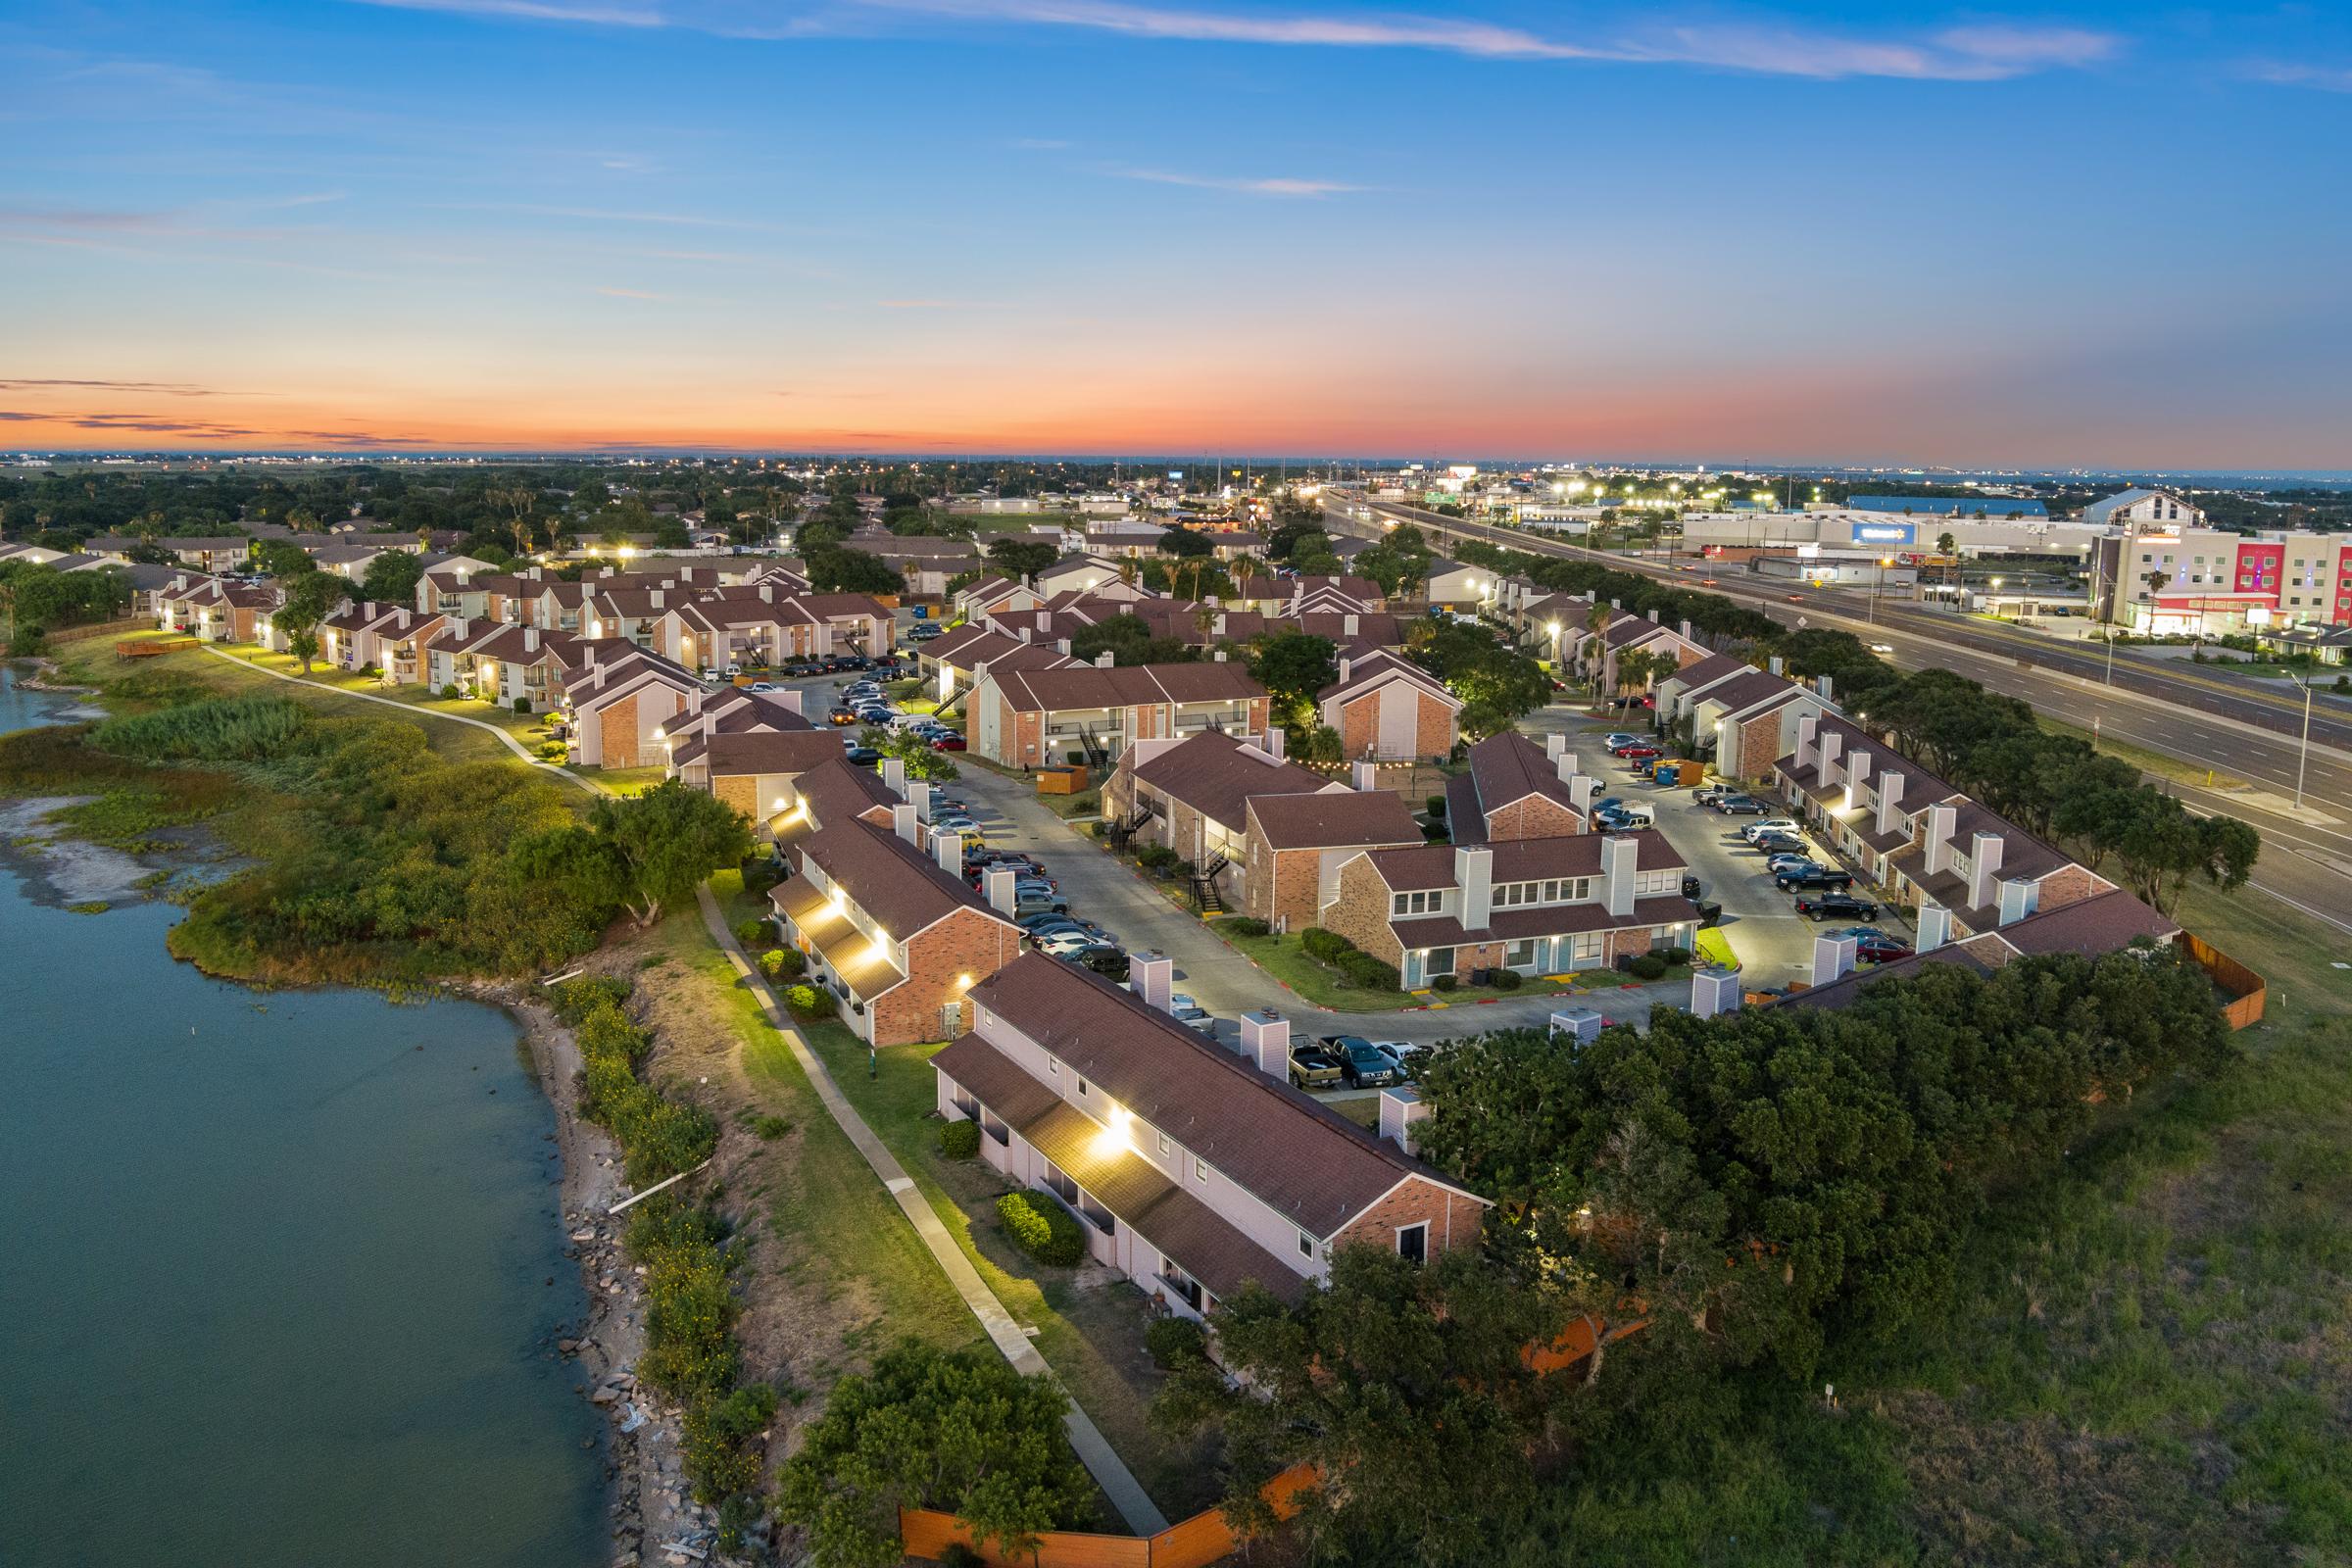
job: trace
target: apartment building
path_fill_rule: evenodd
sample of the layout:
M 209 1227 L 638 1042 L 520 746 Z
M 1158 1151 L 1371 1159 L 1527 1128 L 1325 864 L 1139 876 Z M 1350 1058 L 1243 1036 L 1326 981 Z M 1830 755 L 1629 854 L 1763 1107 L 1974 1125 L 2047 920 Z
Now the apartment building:
M 1263 736 L 1269 728 L 1269 700 L 1265 691 L 1239 662 L 1211 661 L 1114 667 L 1080 664 L 1051 669 L 1000 670 L 992 666 L 979 676 L 967 700 L 969 745 L 976 754 L 1001 765 L 1028 768 L 1076 759 L 1105 765 L 1136 741 L 1163 737 L 1183 738 L 1209 729 Z
M 1800 722 L 1794 750 L 1778 761 L 1775 774 L 1784 798 L 1893 901 L 1915 911 L 1923 945 L 2005 931 L 2030 918 L 2121 892 L 2116 885 L 1915 764 L 1857 725 L 1838 717 L 1827 716 Z M 2152 911 L 2132 919 L 2161 922 L 2168 938 L 2180 928 Z M 2034 928 L 2044 933 L 2068 929 L 2054 922 Z
M 982 576 L 956 592 L 952 601 L 953 608 L 967 620 L 978 620 L 993 613 L 1033 610 L 1043 604 L 1045 597 L 1014 576 L 1002 573 L 991 573 Z
M 561 687 L 569 723 L 567 742 L 570 761 L 575 765 L 627 768 L 667 764 L 670 726 L 691 715 L 709 691 L 692 671 L 651 651 L 626 642 L 609 639 L 590 642 L 573 641 L 572 654 L 561 675 Z M 519 634 L 544 635 L 531 628 L 507 628 Z
M 155 596 L 159 629 L 192 635 L 203 641 L 257 643 L 281 596 L 274 587 L 188 574 Z
M 843 1000 L 843 1017 L 858 1037 L 878 1048 L 956 1037 L 971 1026 L 970 991 L 1019 956 L 1021 933 L 1008 917 L 984 903 L 962 880 L 960 839 L 945 833 L 927 841 L 917 805 L 900 801 L 887 827 L 860 814 L 828 821 L 789 843 L 784 852 L 793 874 L 770 893 L 771 904 L 787 940 L 808 957 L 810 978 Z M 833 769 L 857 772 L 837 757 L 804 777 Z M 830 787 L 847 794 L 850 787 L 837 780 Z
M 1364 851 L 1409 848 L 1426 842 L 1410 810 L 1395 792 L 1381 790 L 1366 772 L 1352 790 L 1292 794 L 1256 794 L 1246 799 L 1238 907 L 1285 932 L 1314 925 L 1323 907 L 1336 895 L 1341 865 Z
M 1253 576 L 1238 580 L 1226 608 L 1289 619 L 1310 612 L 1360 612 L 1385 610 L 1387 601 L 1377 581 L 1352 574 L 1308 574 L 1289 577 Z
M 1340 866 L 1335 894 L 1320 913 L 1320 923 L 1398 968 L 1406 990 L 1420 989 L 1447 973 L 1466 980 L 1497 967 L 1534 975 L 1601 967 L 1655 950 L 1690 946 L 1700 916 L 1681 891 L 1687 862 L 1659 833 L 1641 831 L 1374 851 L 1359 854 Z
M 1592 804 L 1602 782 L 1597 776 L 1581 774 L 1578 757 L 1568 750 L 1565 736 L 1548 736 L 1542 747 L 1525 737 L 1508 731 L 1474 744 L 1468 752 L 1468 770 L 1447 781 L 1446 792 L 1448 833 L 1455 844 L 1476 844 L 1566 836 L 1588 832 Z
M 1449 757 L 1458 738 L 1458 716 L 1463 704 L 1439 678 L 1398 655 L 1377 650 L 1369 653 L 1342 653 L 1337 661 L 1337 680 L 1317 694 L 1318 722 L 1339 732 L 1343 756 L 1349 760 L 1367 759 L 1387 761 L 1435 760 Z
M 1194 865 L 1198 876 L 1218 883 L 1229 903 L 1238 902 L 1246 859 L 1247 801 L 1252 796 L 1348 792 L 1348 786 L 1327 775 L 1284 760 L 1282 731 L 1248 738 L 1206 729 L 1182 738 L 1159 737 L 1137 740 L 1128 746 L 1102 787 L 1104 819 L 1127 829 L 1134 843 L 1163 845 Z
M 383 603 L 346 601 L 319 620 L 321 658 L 332 666 L 351 671 L 374 667 L 384 685 L 417 684 L 425 679 L 429 668 L 428 645 L 445 623 L 445 615 Z
M 1155 1006 L 1081 968 L 1031 954 L 972 989 L 973 1027 L 933 1057 L 940 1114 L 980 1124 L 982 1158 L 1014 1182 L 1052 1195 L 1078 1216 L 1092 1257 L 1123 1273 L 1168 1312 L 1202 1318 L 1251 1281 L 1289 1301 L 1328 1273 L 1333 1252 L 1348 1246 L 1373 1246 L 1418 1259 L 1476 1242 L 1488 1203 L 1291 1088 L 1285 1080 L 1290 1043 L 1288 1022 L 1266 1012 L 1243 1020 L 1248 1060 L 1203 1040 Z M 1137 959 L 1147 989 L 1165 987 L 1164 960 Z
M 527 701 L 534 712 L 562 707 L 565 693 L 564 671 L 581 660 L 584 639 L 535 628 L 449 617 L 423 645 L 427 684 L 437 692 L 452 686 L 483 699 L 512 707 L 517 700 Z

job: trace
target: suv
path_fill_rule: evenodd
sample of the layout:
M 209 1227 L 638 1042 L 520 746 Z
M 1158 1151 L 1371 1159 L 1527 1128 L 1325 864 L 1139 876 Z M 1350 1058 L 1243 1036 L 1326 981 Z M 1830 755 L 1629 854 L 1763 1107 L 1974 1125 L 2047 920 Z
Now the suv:
M 1655 810 L 1647 805 L 1620 805 L 1595 813 L 1597 818 L 1610 826 L 1646 828 L 1655 825 Z
M 1343 1080 L 1345 1069 L 1341 1061 L 1321 1047 L 1301 1045 L 1293 1049 L 1290 1059 L 1289 1076 L 1292 1083 L 1300 1089 L 1337 1087 Z
M 1843 891 L 1853 884 L 1854 878 L 1851 873 L 1818 865 L 1810 865 L 1802 868 L 1779 873 L 1774 876 L 1775 886 L 1782 891 L 1814 890 Z
M 1710 803 L 1711 808 L 1724 814 L 1762 814 L 1767 808 L 1764 804 L 1751 796 L 1743 794 L 1723 795 Z
M 1354 1035 L 1336 1035 L 1322 1038 L 1323 1051 L 1340 1061 L 1345 1079 L 1349 1086 L 1358 1088 L 1383 1086 L 1399 1082 L 1398 1061 L 1377 1049 L 1367 1038 Z
M 1796 899 L 1794 906 L 1797 913 L 1819 921 L 1834 917 L 1842 917 L 1870 920 L 1877 918 L 1879 906 L 1868 899 L 1844 893 L 1829 893 L 1817 897 Z
M 1791 819 L 1783 817 L 1764 819 L 1744 826 L 1740 830 L 1741 837 L 1751 845 L 1767 834 L 1780 834 L 1788 836 L 1796 836 L 1802 832 L 1801 824 Z

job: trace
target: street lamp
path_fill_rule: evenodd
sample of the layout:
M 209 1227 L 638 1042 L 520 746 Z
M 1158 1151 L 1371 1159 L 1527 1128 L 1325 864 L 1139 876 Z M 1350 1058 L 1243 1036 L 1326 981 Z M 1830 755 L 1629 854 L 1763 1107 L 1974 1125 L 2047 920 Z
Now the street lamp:
M 2309 735 L 2312 708 L 2313 681 L 2298 678 L 2298 684 L 2302 685 L 2306 695 L 2299 751 L 2297 783 L 2294 804 L 2298 811 L 2303 808 L 2305 779 L 2308 760 Z

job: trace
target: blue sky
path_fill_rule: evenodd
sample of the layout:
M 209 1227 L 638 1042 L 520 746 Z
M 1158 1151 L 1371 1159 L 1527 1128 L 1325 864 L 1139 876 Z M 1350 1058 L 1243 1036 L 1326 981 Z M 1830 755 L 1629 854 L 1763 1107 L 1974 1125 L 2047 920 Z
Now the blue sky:
M 0 284 L 19 309 L 0 346 L 0 444 L 34 446 L 604 446 L 1634 456 L 2191 467 L 2352 466 L 2342 167 L 2352 143 L 2352 18 L 2315 8 L 1995 12 L 1888 6 L 1569 8 L 1504 4 L 1391 10 L 1074 0 L 416 0 L 411 4 L 50 5 L 33 0 L 0 25 Z

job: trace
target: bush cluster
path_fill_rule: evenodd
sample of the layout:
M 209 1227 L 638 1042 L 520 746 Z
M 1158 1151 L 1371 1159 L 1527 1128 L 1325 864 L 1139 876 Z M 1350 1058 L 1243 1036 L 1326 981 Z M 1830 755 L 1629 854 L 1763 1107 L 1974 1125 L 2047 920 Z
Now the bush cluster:
M 1669 965 L 1666 958 L 1656 954 L 1643 954 L 1634 958 L 1629 965 L 1630 972 L 1642 981 L 1654 981 L 1662 978 L 1667 972 Z
M 771 933 L 765 921 L 755 918 L 748 918 L 736 923 L 733 933 L 739 945 L 748 951 L 758 949 L 769 941 Z
M 1155 874 L 1163 874 L 1181 864 L 1181 858 L 1175 851 L 1162 844 L 1149 844 L 1136 851 L 1136 859 L 1139 866 Z
M 1397 967 L 1360 951 L 1349 951 L 1340 962 L 1339 968 L 1349 980 L 1366 989 L 1395 991 L 1401 989 L 1401 978 Z
M 810 1019 L 825 1018 L 837 1015 L 839 1010 L 838 1001 L 829 990 L 804 983 L 788 987 L 785 997 L 787 1004 L 796 1015 Z
M 628 1251 L 646 1269 L 647 1342 L 637 1369 L 646 1384 L 680 1404 L 685 1477 L 697 1501 L 713 1507 L 757 1489 L 764 1446 L 759 1441 L 778 1403 L 774 1387 L 761 1383 L 738 1386 L 742 1360 L 732 1331 L 741 1309 L 727 1279 L 735 1260 L 720 1223 L 707 1211 L 664 1196 L 640 1206 L 625 1237 Z
M 980 1129 L 977 1123 L 968 1119 L 944 1122 L 938 1133 L 939 1149 L 945 1157 L 958 1161 L 972 1159 L 979 1151 Z
M 1075 1217 L 1050 1200 L 1036 1200 L 1024 1193 L 1009 1193 L 1001 1198 L 997 1205 L 1001 1223 L 1016 1245 L 1038 1262 L 1058 1266 L 1072 1266 L 1079 1262 L 1085 1253 L 1084 1238 Z
M 1189 1361 L 1206 1357 L 1206 1335 L 1199 1322 L 1189 1318 L 1169 1316 L 1156 1319 L 1148 1326 L 1145 1338 L 1147 1350 L 1161 1369 L 1167 1370 Z
M 1518 971 L 1504 967 L 1496 967 L 1490 976 L 1491 984 L 1497 990 L 1509 991 L 1517 989 L 1523 984 L 1524 978 Z
M 622 1151 L 628 1179 L 637 1186 L 657 1182 L 703 1163 L 716 1147 L 716 1121 L 698 1107 L 668 1100 L 637 1075 L 652 1048 L 652 1035 L 631 1022 L 608 988 L 580 1012 L 575 1029 L 584 1066 L 583 1115 L 612 1131 Z
M 1348 955 L 1356 951 L 1350 940 L 1339 934 L 1314 925 L 1302 931 L 1300 939 L 1302 950 L 1308 957 L 1327 964 L 1338 964 Z
M 1451 992 L 1458 989 L 1459 981 L 1457 974 L 1448 972 L 1440 974 L 1432 978 L 1431 987 L 1438 992 Z
M 1266 920 L 1250 916 L 1238 915 L 1227 917 L 1217 923 L 1221 929 L 1235 936 L 1252 938 L 1264 937 L 1270 934 L 1272 925 Z

